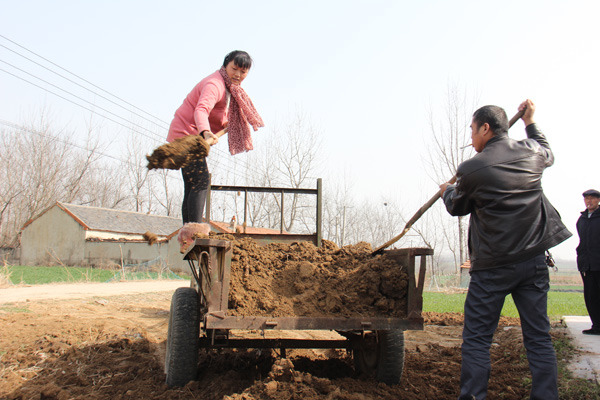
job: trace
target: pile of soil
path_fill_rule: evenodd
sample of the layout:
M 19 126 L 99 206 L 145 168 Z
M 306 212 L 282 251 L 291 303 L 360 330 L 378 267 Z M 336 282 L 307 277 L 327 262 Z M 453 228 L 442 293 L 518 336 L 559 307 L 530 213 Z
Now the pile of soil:
M 289 350 L 287 359 L 280 359 L 275 351 L 243 350 L 200 351 L 200 372 L 196 380 L 181 388 L 166 387 L 163 367 L 169 305 L 172 293 L 162 293 L 75 300 L 49 300 L 33 302 L 22 302 L 0 306 L 0 399 L 167 399 L 233 399 L 237 400 L 272 399 L 361 399 L 456 399 L 458 395 L 460 368 L 460 336 L 462 319 L 460 314 L 425 314 L 426 324 L 424 331 L 407 331 L 404 374 L 399 385 L 389 386 L 355 374 L 351 354 L 341 350 Z M 530 375 L 524 354 L 519 326 L 507 325 L 502 321 L 496 333 L 491 351 L 492 365 L 488 397 L 494 399 L 522 399 L 528 396 Z
M 320 248 L 306 241 L 289 244 L 272 243 L 261 247 L 254 239 L 246 237 L 236 238 L 228 234 L 225 238 L 233 241 L 229 303 L 229 314 L 239 316 L 258 316 L 357 317 L 361 316 L 406 317 L 408 281 L 407 268 L 385 255 L 372 256 L 371 245 L 364 242 L 340 248 L 332 242 L 324 240 Z

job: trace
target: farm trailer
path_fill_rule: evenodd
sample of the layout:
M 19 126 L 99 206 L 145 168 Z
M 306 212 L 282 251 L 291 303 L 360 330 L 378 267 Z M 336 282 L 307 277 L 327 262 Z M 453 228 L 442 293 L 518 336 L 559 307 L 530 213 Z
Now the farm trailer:
M 396 261 L 397 267 L 407 269 L 408 280 L 405 318 L 393 318 L 375 315 L 367 317 L 291 317 L 235 316 L 228 312 L 228 301 L 231 273 L 232 244 L 229 240 L 197 239 L 183 257 L 188 261 L 192 273 L 191 286 L 177 289 L 173 296 L 170 309 L 165 367 L 166 381 L 169 386 L 182 386 L 196 378 L 198 371 L 199 349 L 237 348 L 257 348 L 280 349 L 281 356 L 285 357 L 286 349 L 329 348 L 350 350 L 353 354 L 355 369 L 359 372 L 373 376 L 379 381 L 389 384 L 399 384 L 404 366 L 404 330 L 423 330 L 422 305 L 423 287 L 426 269 L 426 256 L 433 256 L 433 250 L 428 248 L 410 248 L 385 250 L 384 254 Z M 336 331 L 346 339 L 334 340 L 272 338 L 247 339 L 230 337 L 230 330 L 282 331 L 287 330 L 321 330 Z M 420 258 L 418 271 L 416 271 L 416 257 Z

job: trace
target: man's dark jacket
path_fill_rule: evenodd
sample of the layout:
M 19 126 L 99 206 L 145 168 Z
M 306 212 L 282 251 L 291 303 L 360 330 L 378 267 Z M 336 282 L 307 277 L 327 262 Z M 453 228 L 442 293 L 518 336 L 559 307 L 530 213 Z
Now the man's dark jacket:
M 600 271 L 600 207 L 588 218 L 587 210 L 582 212 L 576 224 L 577 230 L 580 240 L 580 242 L 576 250 L 577 252 L 577 266 L 580 271 Z
M 457 182 L 446 189 L 443 199 L 449 214 L 456 216 L 471 214 L 469 229 L 469 249 L 472 270 L 495 268 L 527 260 L 562 242 L 571 235 L 562 222 L 559 214 L 544 195 L 541 184 L 542 172 L 554 163 L 554 157 L 545 137 L 535 124 L 531 124 L 526 127 L 528 139 L 518 141 L 510 138 L 506 133 L 494 136 L 486 144 L 483 150 L 472 158 L 460 164 L 457 170 Z

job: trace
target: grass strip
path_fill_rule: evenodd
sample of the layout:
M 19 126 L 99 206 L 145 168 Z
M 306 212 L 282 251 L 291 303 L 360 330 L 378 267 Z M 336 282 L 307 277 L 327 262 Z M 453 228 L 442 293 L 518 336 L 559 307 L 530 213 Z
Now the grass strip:
M 566 315 L 579 315 L 584 316 L 588 314 L 584 301 L 582 293 L 570 292 L 548 292 L 548 314 L 551 320 L 558 320 Z M 423 311 L 440 313 L 453 312 L 463 313 L 466 293 L 423 292 Z M 519 317 L 517 309 L 511 296 L 507 296 L 502 310 L 501 315 L 509 317 Z
M 128 271 L 114 270 L 95 268 L 74 267 L 56 266 L 7 266 L 4 273 L 8 278 L 12 284 L 22 284 L 33 285 L 55 283 L 73 283 L 96 282 L 159 279 L 176 279 L 181 278 L 186 279 L 189 277 L 182 275 L 177 275 L 169 271 L 165 273 L 157 272 L 134 272 Z

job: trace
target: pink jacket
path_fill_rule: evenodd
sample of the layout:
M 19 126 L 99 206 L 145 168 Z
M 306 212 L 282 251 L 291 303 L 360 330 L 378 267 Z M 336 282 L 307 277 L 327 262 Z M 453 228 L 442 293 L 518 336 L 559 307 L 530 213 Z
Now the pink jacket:
M 197 135 L 204 130 L 209 130 L 214 133 L 223 129 L 228 120 L 228 96 L 224 81 L 218 70 L 198 83 L 187 96 L 180 107 L 176 111 L 170 126 L 167 138 L 167 142 L 171 142 L 176 139 L 189 135 Z

